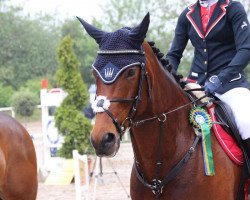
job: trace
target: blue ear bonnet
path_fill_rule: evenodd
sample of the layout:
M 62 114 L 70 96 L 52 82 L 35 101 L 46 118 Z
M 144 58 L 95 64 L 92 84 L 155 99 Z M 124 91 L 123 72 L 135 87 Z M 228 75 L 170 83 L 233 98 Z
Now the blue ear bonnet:
M 98 54 L 94 63 L 93 68 L 97 73 L 100 77 L 104 83 L 109 84 L 113 83 L 122 72 L 129 67 L 136 65 L 140 65 L 141 63 L 145 63 L 145 56 L 141 54 L 129 54 L 123 53 L 125 54 Z M 141 42 L 130 38 L 129 35 L 130 30 L 127 28 L 123 28 L 111 33 L 106 33 L 100 42 L 99 47 L 101 51 L 110 50 L 114 51 L 123 50 L 136 50 L 143 51 Z

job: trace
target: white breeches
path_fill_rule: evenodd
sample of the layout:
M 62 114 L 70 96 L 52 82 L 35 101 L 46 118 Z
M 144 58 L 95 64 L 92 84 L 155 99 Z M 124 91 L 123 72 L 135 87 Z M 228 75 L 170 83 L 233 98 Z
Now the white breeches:
M 234 115 L 236 124 L 242 139 L 244 140 L 250 138 L 250 91 L 246 88 L 240 87 L 229 90 L 225 93 L 221 95 L 216 93 L 215 96 L 219 98 L 222 102 L 224 102 L 230 106 Z

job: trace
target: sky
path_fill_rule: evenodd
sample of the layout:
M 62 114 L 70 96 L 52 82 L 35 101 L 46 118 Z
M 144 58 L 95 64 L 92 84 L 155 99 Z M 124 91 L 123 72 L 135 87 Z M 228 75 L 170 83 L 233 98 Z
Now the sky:
M 60 19 L 70 18 L 74 18 L 76 16 L 82 17 L 84 19 L 90 21 L 93 17 L 98 18 L 100 15 L 101 10 L 100 5 L 103 1 L 104 0 L 10 0 L 11 4 L 14 5 L 18 6 L 17 5 L 22 7 L 25 13 L 29 13 L 33 15 L 40 12 L 46 13 L 54 15 Z

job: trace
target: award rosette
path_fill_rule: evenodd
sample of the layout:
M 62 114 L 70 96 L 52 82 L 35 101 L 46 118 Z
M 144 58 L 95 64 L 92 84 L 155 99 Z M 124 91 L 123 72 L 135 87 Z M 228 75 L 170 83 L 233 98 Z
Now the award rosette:
M 194 108 L 190 110 L 189 119 L 190 123 L 197 129 L 201 132 L 202 138 L 202 149 L 204 161 L 205 172 L 207 176 L 212 176 L 215 174 L 214 169 L 213 155 L 212 152 L 210 134 L 210 130 L 212 126 L 212 121 L 210 117 L 210 116 L 206 110 L 200 107 L 194 107 Z

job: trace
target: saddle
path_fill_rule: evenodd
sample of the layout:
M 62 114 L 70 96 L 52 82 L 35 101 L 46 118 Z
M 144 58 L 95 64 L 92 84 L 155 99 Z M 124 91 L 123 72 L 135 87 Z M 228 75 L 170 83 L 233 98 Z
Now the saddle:
M 225 103 L 219 100 L 215 100 L 217 101 L 214 101 L 215 106 L 214 113 L 215 111 L 215 115 L 218 121 L 226 132 L 230 134 L 235 140 L 239 146 L 242 146 L 242 140 L 241 140 L 239 132 L 237 128 L 234 116 L 230 107 Z

